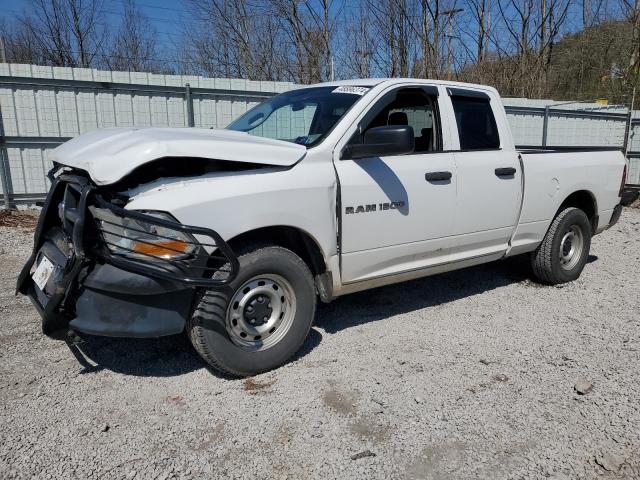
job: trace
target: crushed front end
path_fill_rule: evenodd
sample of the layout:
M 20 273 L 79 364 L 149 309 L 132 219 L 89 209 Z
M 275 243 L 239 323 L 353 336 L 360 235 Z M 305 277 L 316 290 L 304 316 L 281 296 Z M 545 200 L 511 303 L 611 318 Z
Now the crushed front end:
M 204 228 L 183 225 L 165 212 L 140 212 L 126 209 L 127 198 L 120 194 L 96 186 L 81 172 L 65 172 L 54 178 L 35 231 L 33 252 L 20 273 L 16 291 L 28 296 L 42 317 L 43 333 L 53 337 L 61 337 L 70 329 L 89 334 L 128 337 L 155 337 L 180 333 L 190 312 L 197 288 L 222 289 L 235 278 L 238 268 L 237 258 L 217 232 Z

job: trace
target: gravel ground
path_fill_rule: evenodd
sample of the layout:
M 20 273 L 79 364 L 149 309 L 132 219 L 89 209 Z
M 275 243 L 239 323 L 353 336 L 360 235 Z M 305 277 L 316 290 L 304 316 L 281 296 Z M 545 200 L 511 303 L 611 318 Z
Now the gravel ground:
M 37 314 L 25 298 L 13 296 L 16 276 L 29 251 L 30 234 L 0 226 L 0 478 L 202 478 L 381 479 L 552 478 L 557 479 L 640 478 L 640 210 L 626 210 L 617 226 L 594 239 L 590 260 L 580 280 L 561 287 L 542 287 L 529 281 L 520 261 L 502 262 L 345 297 L 320 308 L 316 325 L 298 358 L 280 369 L 248 380 L 228 380 L 206 369 L 182 335 L 155 340 L 88 338 L 82 349 L 87 358 L 83 365 L 65 344 L 41 336 Z

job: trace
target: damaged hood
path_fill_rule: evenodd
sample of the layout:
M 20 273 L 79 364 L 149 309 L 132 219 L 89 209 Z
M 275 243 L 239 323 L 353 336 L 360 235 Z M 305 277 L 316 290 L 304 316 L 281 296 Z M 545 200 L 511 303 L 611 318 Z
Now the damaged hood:
M 189 157 L 242 162 L 286 167 L 294 164 L 305 156 L 306 150 L 304 146 L 288 142 L 259 137 L 236 131 L 189 128 L 114 128 L 97 130 L 77 137 L 53 150 L 51 160 L 60 164 L 86 171 L 97 185 L 105 185 L 117 182 L 137 168 L 152 161 L 167 157 L 177 157 L 176 162 L 187 161 Z

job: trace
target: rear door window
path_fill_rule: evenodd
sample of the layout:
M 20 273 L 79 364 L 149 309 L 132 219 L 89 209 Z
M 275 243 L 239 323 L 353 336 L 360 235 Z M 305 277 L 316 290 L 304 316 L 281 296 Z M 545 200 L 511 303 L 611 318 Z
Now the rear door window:
M 498 131 L 494 115 L 488 98 L 457 95 L 452 95 L 451 97 L 457 125 L 461 150 L 476 150 L 499 149 L 500 143 Z

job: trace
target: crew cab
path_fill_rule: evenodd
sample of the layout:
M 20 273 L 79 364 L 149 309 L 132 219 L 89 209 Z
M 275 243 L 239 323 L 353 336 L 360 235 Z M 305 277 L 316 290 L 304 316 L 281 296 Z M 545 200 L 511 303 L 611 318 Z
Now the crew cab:
M 18 280 L 17 291 L 29 296 L 41 315 L 44 334 L 57 337 L 67 333 L 128 337 L 156 337 L 186 332 L 204 361 L 231 375 L 248 376 L 283 365 L 301 346 L 313 324 L 317 298 L 326 303 L 341 295 L 523 254 L 530 256 L 534 278 L 549 285 L 576 280 L 586 263 L 592 236 L 602 232 L 619 220 L 627 161 L 619 150 L 516 151 L 499 94 L 491 87 L 450 82 L 410 79 L 361 79 L 308 86 L 277 95 L 248 111 L 224 129 L 131 128 L 98 130 L 73 139 L 53 151 L 52 185 L 37 226 L 33 251 Z

